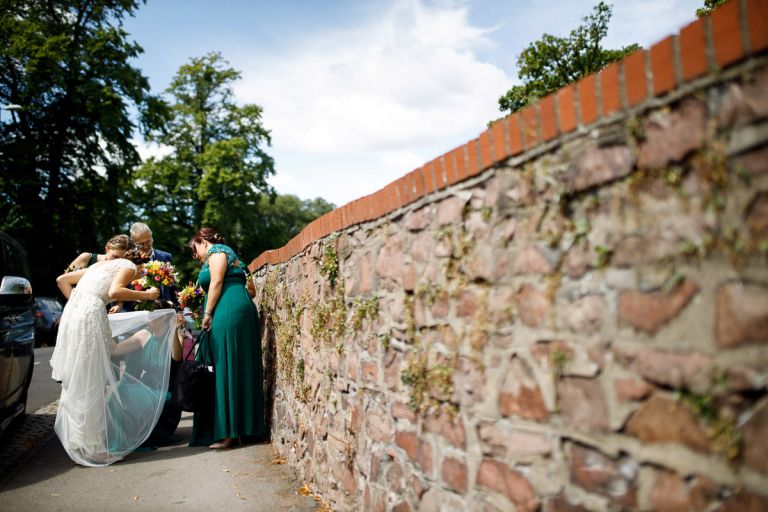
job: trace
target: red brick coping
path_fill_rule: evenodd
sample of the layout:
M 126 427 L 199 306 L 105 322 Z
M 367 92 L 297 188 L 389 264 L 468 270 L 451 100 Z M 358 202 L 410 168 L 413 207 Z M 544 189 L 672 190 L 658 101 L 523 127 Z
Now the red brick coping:
M 538 102 L 500 120 L 473 140 L 440 156 L 378 190 L 325 214 L 309 224 L 283 247 L 263 252 L 249 264 L 251 272 L 267 264 L 277 264 L 287 261 L 315 241 L 342 229 L 379 218 L 408 205 L 425 196 L 472 177 L 511 157 L 521 155 L 557 138 L 629 110 L 640 110 L 654 99 L 668 94 L 687 83 L 718 72 L 768 48 L 768 0 L 732 0 L 713 11 L 712 15 L 697 19 L 680 30 L 679 34 L 670 36 L 651 46 L 650 50 L 641 49 L 574 84 L 569 85 L 543 98 Z

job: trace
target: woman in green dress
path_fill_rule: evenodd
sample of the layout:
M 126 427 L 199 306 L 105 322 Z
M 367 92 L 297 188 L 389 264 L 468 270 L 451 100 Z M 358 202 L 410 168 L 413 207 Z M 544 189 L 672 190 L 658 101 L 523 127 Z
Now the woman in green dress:
M 246 290 L 244 269 L 232 249 L 224 244 L 224 238 L 214 228 L 201 228 L 189 243 L 194 258 L 203 263 L 198 278 L 199 285 L 206 291 L 202 328 L 210 330 L 210 337 L 199 347 L 197 358 L 213 364 L 216 384 L 214 403 L 210 409 L 194 415 L 191 446 L 209 445 L 212 449 L 228 448 L 233 441 L 243 436 L 263 437 L 265 431 L 261 344 L 256 309 Z

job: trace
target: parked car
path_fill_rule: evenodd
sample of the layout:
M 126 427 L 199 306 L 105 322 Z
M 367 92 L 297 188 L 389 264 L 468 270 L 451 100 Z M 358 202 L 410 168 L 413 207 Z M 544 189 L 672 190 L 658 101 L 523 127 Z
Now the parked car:
M 26 402 L 34 366 L 35 318 L 33 313 L 34 299 L 30 282 L 30 273 L 26 252 L 18 242 L 4 233 L 0 232 L 0 434 L 15 422 L 21 422 L 26 412 Z
M 45 343 L 51 346 L 55 345 L 59 322 L 63 311 L 63 307 L 55 298 L 49 297 L 36 297 L 34 306 L 35 326 L 35 345 L 38 347 Z

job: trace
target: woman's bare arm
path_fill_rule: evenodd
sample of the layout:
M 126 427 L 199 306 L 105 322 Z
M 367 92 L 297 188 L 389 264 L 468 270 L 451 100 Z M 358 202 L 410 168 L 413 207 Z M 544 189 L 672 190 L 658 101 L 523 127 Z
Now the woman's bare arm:
M 135 277 L 135 271 L 129 268 L 122 268 L 117 274 L 110 285 L 108 293 L 110 299 L 122 301 L 134 301 L 155 300 L 159 295 L 159 289 L 154 287 L 144 291 L 133 290 L 125 288 Z
M 208 259 L 208 264 L 211 276 L 211 280 L 208 291 L 208 295 L 202 325 L 203 328 L 209 328 L 211 324 L 213 314 L 217 303 L 220 297 L 223 285 L 224 278 L 227 268 L 227 258 L 225 253 L 216 253 L 210 255 Z
M 56 282 L 58 287 L 64 296 L 67 300 L 70 298 L 73 287 L 82 277 L 85 273 L 86 269 L 80 270 L 63 274 L 57 277 Z
M 114 357 L 124 356 L 125 355 L 141 348 L 146 344 L 152 334 L 147 329 L 142 329 L 128 338 L 127 338 L 119 343 L 114 344 L 111 354 Z

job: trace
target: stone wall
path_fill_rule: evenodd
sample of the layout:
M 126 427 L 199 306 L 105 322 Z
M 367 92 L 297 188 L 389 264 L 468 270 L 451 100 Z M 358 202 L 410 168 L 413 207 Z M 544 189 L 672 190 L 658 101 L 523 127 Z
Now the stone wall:
M 273 444 L 309 486 L 337 510 L 544 510 L 768 510 L 768 65 L 762 53 L 768 45 L 768 2 L 752 0 L 730 3 L 671 37 L 496 124 L 476 140 L 441 157 L 378 192 L 322 217 L 284 248 L 258 257 L 253 264 L 262 319 Z

